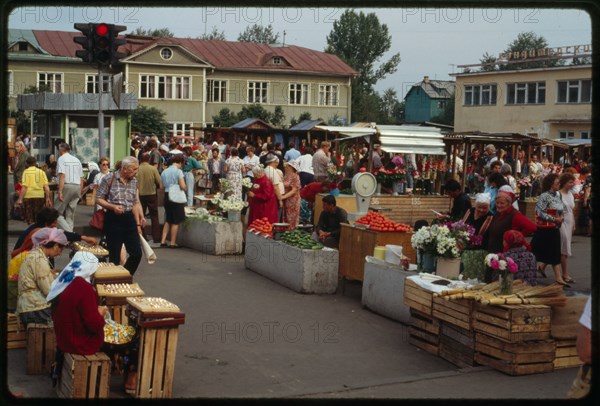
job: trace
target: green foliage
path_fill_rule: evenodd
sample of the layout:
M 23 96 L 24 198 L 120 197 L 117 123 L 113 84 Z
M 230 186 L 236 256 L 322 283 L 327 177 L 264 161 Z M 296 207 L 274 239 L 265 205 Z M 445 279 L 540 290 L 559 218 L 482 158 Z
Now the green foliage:
M 241 111 L 237 115 L 238 121 L 241 121 L 247 118 L 257 118 L 268 123 L 270 122 L 272 117 L 272 113 L 265 109 L 262 105 L 258 104 L 251 104 L 253 105 L 244 106 Z
M 9 113 L 9 117 L 16 119 L 16 130 L 17 134 L 21 133 L 25 134 L 31 132 L 31 124 L 30 115 L 23 110 L 11 110 Z
M 311 120 L 312 118 L 310 112 L 305 112 L 301 114 L 297 120 L 295 117 L 292 117 L 290 121 L 290 126 L 292 127 L 305 120 Z
M 519 33 L 516 39 L 511 42 L 505 50 L 504 53 L 511 53 L 535 50 L 546 48 L 548 47 L 548 41 L 542 36 L 537 36 L 534 32 L 530 31 L 531 32 L 525 32 Z M 560 66 L 564 65 L 565 61 L 557 59 L 550 59 L 544 61 L 526 62 L 520 63 L 500 64 L 498 69 L 503 70 L 527 69 Z
M 23 90 L 23 94 L 30 94 L 46 92 L 50 92 L 51 90 L 50 86 L 46 84 L 40 82 L 39 87 L 32 85 L 27 87 Z
M 279 34 L 273 32 L 273 28 L 271 24 L 266 27 L 258 24 L 254 24 L 254 25 L 246 27 L 244 31 L 239 34 L 237 41 L 242 42 L 249 42 L 269 44 L 273 44 L 277 43 L 279 38 Z
M 140 105 L 137 109 L 132 112 L 131 121 L 131 131 L 136 132 L 140 132 L 143 134 L 150 134 L 163 135 L 168 131 L 169 125 L 165 118 L 166 114 L 164 111 L 154 107 L 148 107 Z
M 175 34 L 167 28 L 153 29 L 145 29 L 141 27 L 137 27 L 132 33 L 134 35 L 146 36 L 166 38 L 171 38 L 175 36 Z
M 454 125 L 454 117 L 455 101 L 454 96 L 448 100 L 442 113 L 438 115 L 431 118 L 430 121 L 435 123 L 449 125 Z
M 375 13 L 365 14 L 361 12 L 357 13 L 353 10 L 347 10 L 341 15 L 340 19 L 334 22 L 332 31 L 327 37 L 327 46 L 325 51 L 338 56 L 361 74 L 352 85 L 359 86 L 364 90 L 370 90 L 377 81 L 395 72 L 400 61 L 400 54 L 396 53 L 376 69 L 375 65 L 391 47 L 391 35 L 389 35 L 387 25 L 381 24 Z
M 490 54 L 486 52 L 480 60 L 480 63 L 485 64 L 491 64 L 489 65 L 485 65 L 481 67 L 481 71 L 493 71 L 498 70 L 498 66 L 496 65 L 497 59 L 497 58 Z
M 222 108 L 216 116 L 211 116 L 215 127 L 230 127 L 239 121 L 236 114 L 232 112 L 229 108 Z
M 272 112 L 270 123 L 274 126 L 278 128 L 281 128 L 285 121 L 285 115 L 282 107 L 280 106 L 276 106 L 273 113 Z
M 202 35 L 197 37 L 198 39 L 207 40 L 221 40 L 225 41 L 226 40 L 226 36 L 224 31 L 218 31 L 216 26 L 212 26 L 212 32 L 203 34 Z
M 399 124 L 403 121 L 404 117 L 404 101 L 401 102 L 398 100 L 397 93 L 393 88 L 387 88 L 384 92 L 380 99 L 380 124 Z
M 381 122 L 380 102 L 380 98 L 376 91 L 366 90 L 360 87 L 352 88 L 352 121 L 357 122 Z

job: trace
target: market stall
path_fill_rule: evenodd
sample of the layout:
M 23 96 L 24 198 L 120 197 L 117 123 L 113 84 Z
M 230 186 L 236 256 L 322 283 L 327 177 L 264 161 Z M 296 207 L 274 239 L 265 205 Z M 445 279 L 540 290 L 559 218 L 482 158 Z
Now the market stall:
M 177 237 L 177 244 L 181 246 L 193 249 L 209 255 L 233 255 L 242 253 L 243 243 L 243 226 L 241 221 L 229 221 L 222 217 L 211 215 L 205 208 L 200 208 L 192 212 L 186 213 L 186 220 L 180 225 Z

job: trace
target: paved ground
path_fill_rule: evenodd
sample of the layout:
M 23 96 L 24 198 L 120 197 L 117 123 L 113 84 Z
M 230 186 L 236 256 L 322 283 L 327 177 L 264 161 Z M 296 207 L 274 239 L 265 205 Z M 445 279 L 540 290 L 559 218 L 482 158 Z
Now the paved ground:
M 186 323 L 180 327 L 173 392 L 176 398 L 391 398 L 399 399 L 446 398 L 505 398 L 544 399 L 563 398 L 578 370 L 566 369 L 551 373 L 517 377 L 511 377 L 486 367 L 460 369 L 442 359 L 419 350 L 407 342 L 407 326 L 370 312 L 360 305 L 361 283 L 347 281 L 344 293 L 329 295 L 305 295 L 296 293 L 244 268 L 243 256 L 215 257 L 188 250 L 157 249 L 158 260 L 153 266 L 143 262 L 134 279 L 149 296 L 161 296 L 178 305 L 186 314 Z M 48 376 L 25 376 L 25 350 L 7 351 L 7 388 L 14 396 L 55 398 Z M 574 255 L 570 262 L 575 283 L 567 294 L 589 293 L 591 281 L 591 238 L 575 236 L 573 245 Z M 78 206 L 76 223 L 81 231 L 91 215 L 91 207 Z M 24 223 L 8 221 L 9 248 L 13 245 Z M 124 398 L 120 377 L 112 377 L 111 397 Z M 56 264 L 60 269 L 68 260 L 66 252 Z

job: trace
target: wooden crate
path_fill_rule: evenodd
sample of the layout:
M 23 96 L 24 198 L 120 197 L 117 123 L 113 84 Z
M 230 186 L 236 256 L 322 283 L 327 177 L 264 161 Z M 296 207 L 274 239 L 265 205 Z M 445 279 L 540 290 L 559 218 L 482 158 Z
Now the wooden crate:
M 409 333 L 408 342 L 413 345 L 427 352 L 437 356 L 439 353 L 439 344 L 440 324 L 438 320 L 426 314 L 412 308 L 410 310 Z
M 65 352 L 63 366 L 57 387 L 57 395 L 62 398 L 90 399 L 103 398 L 108 398 L 109 394 L 110 376 L 110 359 L 106 354 L 99 352 L 92 355 L 78 355 L 66 353 Z
M 442 297 L 433 297 L 432 304 L 432 315 L 437 318 L 445 322 L 469 331 L 473 330 L 473 312 L 475 305 L 475 301 L 463 299 L 457 300 L 446 300 Z
M 510 342 L 517 342 L 533 340 L 542 340 L 550 338 L 551 307 L 543 305 L 512 305 L 494 306 L 482 305 L 478 303 L 475 307 L 473 314 L 473 327 L 476 332 L 482 333 Z
M 430 292 L 422 288 L 410 279 L 406 279 L 404 286 L 404 304 L 420 312 L 429 316 L 432 316 L 433 298 L 433 292 Z
M 18 349 L 27 347 L 27 333 L 25 327 L 18 318 L 18 317 L 11 313 L 8 313 L 7 318 L 7 349 Z
M 555 357 L 553 363 L 555 369 L 578 367 L 584 363 L 581 360 L 578 355 L 576 347 L 576 339 L 564 340 L 559 340 L 555 340 L 556 346 Z
M 365 257 L 373 255 L 375 246 L 395 245 L 399 245 L 403 247 L 403 255 L 409 258 L 409 263 L 416 263 L 416 252 L 411 243 L 411 238 L 413 233 L 387 232 L 379 232 L 366 229 L 357 228 L 347 224 L 341 224 L 341 228 L 339 250 L 339 275 L 346 279 L 364 281 L 364 271 Z
M 581 295 L 577 296 L 568 296 L 565 306 L 557 306 L 552 308 L 551 323 L 551 336 L 556 340 L 571 340 L 576 338 L 578 333 L 580 324 L 579 320 L 589 296 Z
M 26 353 L 27 359 L 26 372 L 28 375 L 45 374 L 49 374 L 51 370 L 51 366 L 55 359 L 56 349 L 56 339 L 53 327 L 47 324 L 29 324 L 27 327 L 27 348 Z
M 439 352 L 439 356 L 448 361 L 461 368 L 470 367 L 477 365 L 475 361 L 475 331 L 465 329 L 441 320 L 440 325 Z
M 489 366 L 506 374 L 515 376 L 518 375 L 552 372 L 554 368 L 553 363 L 555 352 L 555 342 L 552 340 L 542 340 L 515 342 L 507 342 L 501 339 L 477 332 L 475 339 L 475 360 L 478 364 Z

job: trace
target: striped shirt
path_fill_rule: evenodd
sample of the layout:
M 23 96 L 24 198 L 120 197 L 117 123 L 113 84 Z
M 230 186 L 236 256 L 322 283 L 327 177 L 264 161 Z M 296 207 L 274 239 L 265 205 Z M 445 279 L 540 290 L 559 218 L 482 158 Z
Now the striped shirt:
M 112 204 L 123 206 L 125 211 L 131 211 L 134 205 L 138 203 L 137 195 L 138 183 L 136 178 L 131 179 L 126 183 L 123 182 L 120 176 L 120 171 L 117 171 L 112 174 L 104 176 L 100 182 L 97 192 L 97 197 L 102 198 Z

